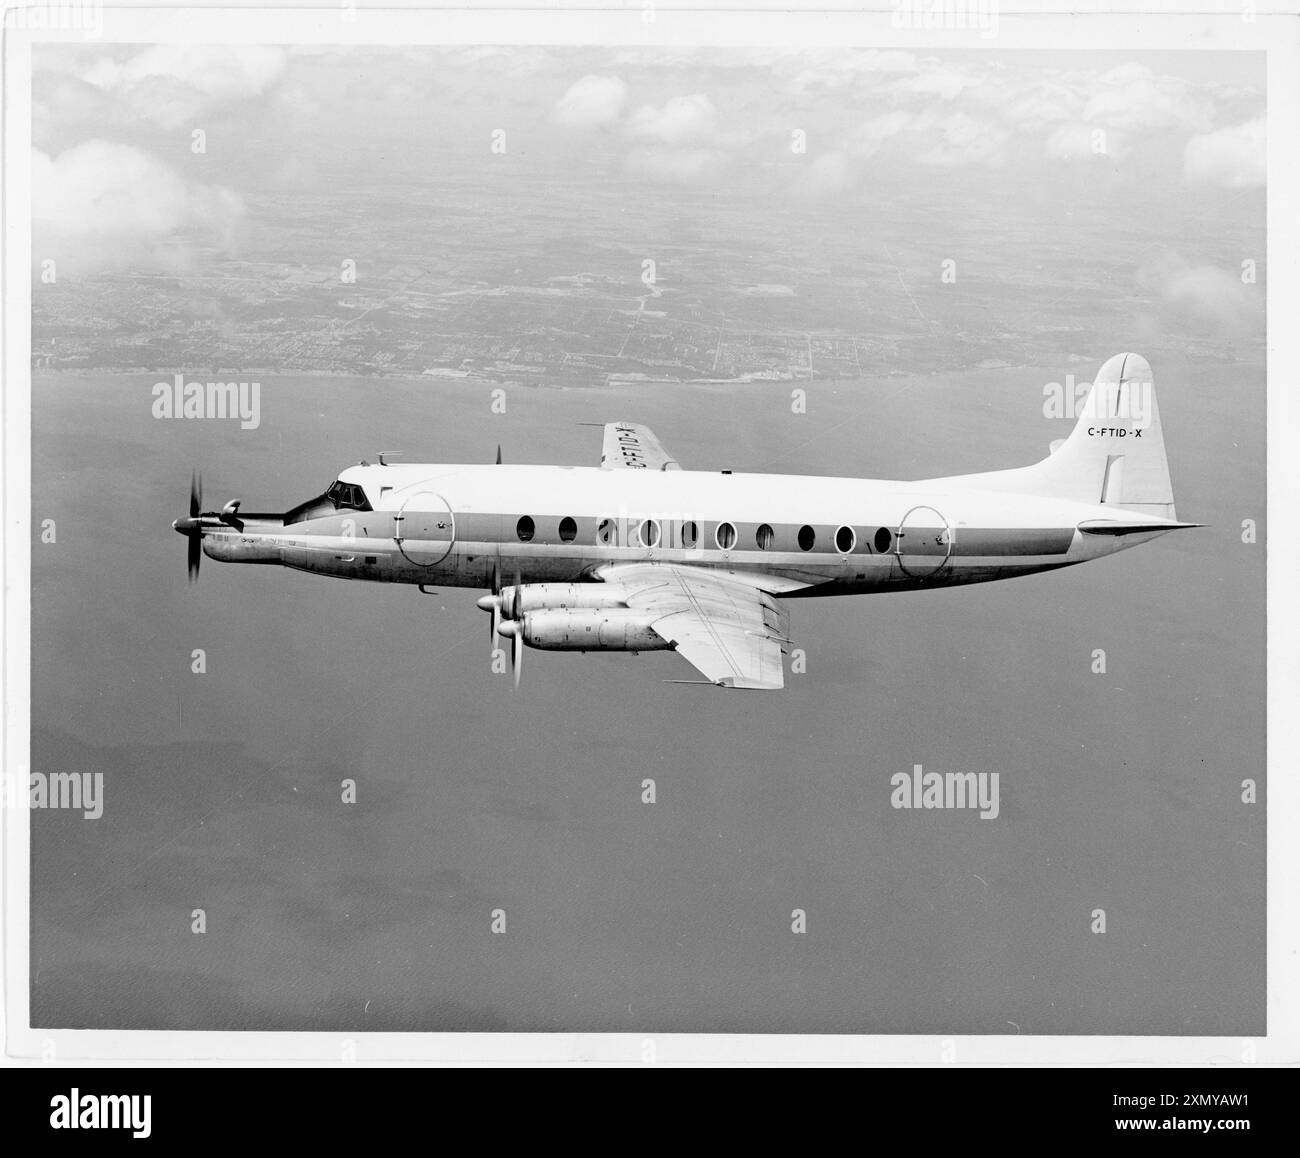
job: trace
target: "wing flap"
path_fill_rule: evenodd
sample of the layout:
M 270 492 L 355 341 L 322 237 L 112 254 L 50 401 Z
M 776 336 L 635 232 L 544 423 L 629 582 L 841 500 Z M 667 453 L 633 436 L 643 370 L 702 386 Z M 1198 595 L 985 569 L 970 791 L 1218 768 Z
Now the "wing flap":
M 789 613 L 771 595 L 743 581 L 698 568 L 667 564 L 645 564 L 608 568 L 606 580 L 618 582 L 628 590 L 627 604 L 659 614 L 650 626 L 715 685 L 735 688 L 779 690 L 784 686 L 783 652 L 788 640 Z

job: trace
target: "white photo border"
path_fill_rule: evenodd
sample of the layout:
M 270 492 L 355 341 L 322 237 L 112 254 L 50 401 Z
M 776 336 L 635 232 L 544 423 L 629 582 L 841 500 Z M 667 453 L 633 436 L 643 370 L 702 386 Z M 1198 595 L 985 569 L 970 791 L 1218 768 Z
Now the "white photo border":
M 894 12 L 908 0 L 878 0 L 874 11 L 816 0 L 816 7 L 790 12 L 757 0 L 702 8 L 650 0 L 553 6 L 516 0 L 495 8 L 379 6 L 345 0 L 313 7 L 260 8 L 103 6 L 101 29 L 38 30 L 6 11 L 4 40 L 3 417 L 3 734 L 4 776 L 26 785 L 30 765 L 31 491 L 31 48 L 37 42 L 338 44 L 342 45 L 509 44 L 660 46 L 837 46 L 1105 50 L 1249 51 L 1266 53 L 1268 146 L 1267 231 L 1267 266 L 1267 486 L 1269 515 L 1282 496 L 1300 496 L 1300 421 L 1295 384 L 1300 383 L 1300 261 L 1300 23 L 1284 3 L 1198 4 L 1119 4 L 1126 12 L 1067 14 L 997 4 L 996 36 L 986 38 L 977 28 L 914 30 L 895 28 Z M 1300 544 L 1287 533 L 1281 508 L 1267 547 L 1267 1036 L 1261 1037 L 731 1035 L 708 1034 L 248 1032 L 31 1029 L 29 973 L 30 835 L 25 792 L 3 814 L 4 1028 L 6 1064 L 437 1064 L 744 1065 L 993 1066 L 1267 1066 L 1300 1062 L 1300 889 L 1300 866 L 1297 758 L 1300 754 L 1300 658 L 1294 578 L 1300 571 Z M 84 0 L 45 0 L 51 8 Z

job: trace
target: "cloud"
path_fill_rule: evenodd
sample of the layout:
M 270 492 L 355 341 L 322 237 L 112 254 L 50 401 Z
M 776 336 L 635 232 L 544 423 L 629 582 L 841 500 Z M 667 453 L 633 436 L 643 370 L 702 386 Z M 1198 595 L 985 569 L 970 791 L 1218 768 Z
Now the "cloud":
M 285 50 L 276 46 L 240 45 L 159 44 L 122 60 L 102 55 L 81 73 L 81 80 L 119 99 L 133 115 L 167 128 L 178 128 L 221 107 L 262 94 L 277 81 L 284 69 L 287 57 Z
M 1242 282 L 1240 274 L 1211 265 L 1192 266 L 1176 254 L 1167 254 L 1137 270 L 1136 279 L 1140 286 L 1159 295 L 1176 313 L 1199 325 L 1208 325 L 1225 332 L 1241 332 L 1262 321 L 1262 298 L 1253 287 Z
M 1180 78 L 1156 74 L 1148 67 L 1133 62 L 1108 71 L 1095 79 L 1092 94 L 1083 110 L 1082 120 L 1114 128 L 1157 129 L 1176 127 L 1206 128 L 1212 121 L 1214 102 Z
M 883 89 L 888 93 L 928 96 L 936 96 L 945 101 L 950 101 L 957 97 L 964 89 L 977 83 L 975 78 L 957 68 L 926 61 L 926 68 L 914 76 L 896 80 Z
M 244 212 L 240 199 L 228 189 L 188 182 L 169 166 L 137 148 L 101 140 L 89 140 L 53 157 L 34 150 L 32 180 L 34 258 L 54 257 L 61 269 L 77 273 L 137 266 L 182 268 L 190 257 L 189 240 L 179 235 L 198 231 L 206 241 L 229 245 Z
M 924 164 L 947 166 L 975 164 L 1001 165 L 1005 158 L 1005 147 L 1010 134 L 1004 127 L 994 122 L 980 119 L 959 112 L 941 118 L 936 122 L 934 139 L 916 158 Z
M 1197 184 L 1211 184 L 1233 189 L 1263 186 L 1266 178 L 1266 139 L 1264 118 L 1260 118 L 1246 123 L 1195 136 L 1188 141 L 1184 151 L 1184 176 L 1187 181 Z
M 571 85 L 552 110 L 552 120 L 557 124 L 580 128 L 605 126 L 617 120 L 626 97 L 627 85 L 619 78 L 614 76 L 588 75 Z
M 943 113 L 929 109 L 916 112 L 898 110 L 870 119 L 859 126 L 852 136 L 849 148 L 858 157 L 871 157 L 890 141 L 909 158 L 925 165 L 950 166 L 973 164 L 1001 165 L 1004 160 L 1010 131 L 996 120 L 974 117 L 964 112 Z
M 686 96 L 678 96 L 667 101 L 660 109 L 646 104 L 630 118 L 627 126 L 628 132 L 634 136 L 649 138 L 673 145 L 713 138 L 717 129 L 717 112 L 710 98 L 704 92 Z
M 916 57 L 907 51 L 867 49 L 859 51 L 845 52 L 840 50 L 802 53 L 791 59 L 802 65 L 786 85 L 789 92 L 799 95 L 823 93 L 848 86 L 877 83 L 898 73 L 915 71 L 918 67 Z

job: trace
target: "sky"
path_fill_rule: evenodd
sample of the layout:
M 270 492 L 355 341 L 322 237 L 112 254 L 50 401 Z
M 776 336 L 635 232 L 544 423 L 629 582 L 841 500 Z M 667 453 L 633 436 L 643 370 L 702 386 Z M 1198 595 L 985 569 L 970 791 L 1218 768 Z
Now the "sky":
M 258 248 L 259 199 L 309 197 L 319 188 L 474 177 L 487 182 L 558 173 L 652 195 L 679 190 L 802 205 L 810 212 L 851 211 L 883 188 L 943 185 L 958 197 L 965 183 L 1095 184 L 1100 197 L 1115 170 L 1189 198 L 1259 189 L 1264 181 L 1263 64 L 1242 53 L 1099 54 L 954 52 L 939 55 L 890 49 L 792 51 L 545 48 L 359 49 L 210 45 L 40 47 L 33 109 L 35 252 L 66 251 L 74 269 L 93 270 L 153 263 L 187 268 L 215 250 L 234 253 Z M 491 152 L 496 133 L 504 134 L 505 154 Z M 195 133 L 203 133 L 204 152 L 194 153 Z
M 1264 810 L 1241 803 L 1243 778 L 1263 779 L 1264 625 L 1263 62 L 1224 54 L 661 51 L 612 49 L 306 50 L 288 47 L 88 46 L 38 52 L 34 96 L 35 263 L 55 255 L 70 308 L 109 329 L 131 325 L 132 279 L 155 275 L 178 312 L 260 260 L 307 265 L 345 236 L 462 288 L 581 273 L 610 236 L 670 257 L 660 307 L 670 318 L 743 284 L 782 282 L 789 295 L 750 302 L 747 325 L 837 331 L 844 316 L 883 347 L 851 376 L 810 381 L 807 413 L 793 413 L 789 381 L 574 384 L 558 372 L 509 391 L 505 415 L 458 381 L 284 372 L 263 378 L 262 425 L 160 423 L 149 414 L 154 373 L 37 372 L 33 385 L 34 523 L 56 519 L 58 543 L 33 547 L 33 770 L 104 772 L 105 816 L 34 813 L 32 997 L 36 1025 L 213 1029 L 1256 1034 L 1264 1030 Z M 424 593 L 209 562 L 192 588 L 170 520 L 182 513 L 191 469 L 203 470 L 207 498 L 278 510 L 320 492 L 342 467 L 394 444 L 422 459 L 596 464 L 599 434 L 578 422 L 645 421 L 686 467 L 915 479 L 1025 464 L 1070 427 L 1043 411 L 1044 388 L 1133 347 L 1153 364 L 1180 516 L 1208 525 L 1085 567 L 985 587 L 794 603 L 791 627 L 809 662 L 779 695 L 739 695 L 663 682 L 692 675 L 676 655 L 526 655 L 520 693 L 489 669 L 486 621 L 468 590 Z M 890 808 L 890 777 L 914 766 L 1001 773 L 1002 815 L 906 814 Z M 949 295 L 936 275 L 949 254 L 962 272 Z M 422 229 L 390 205 L 431 206 Z

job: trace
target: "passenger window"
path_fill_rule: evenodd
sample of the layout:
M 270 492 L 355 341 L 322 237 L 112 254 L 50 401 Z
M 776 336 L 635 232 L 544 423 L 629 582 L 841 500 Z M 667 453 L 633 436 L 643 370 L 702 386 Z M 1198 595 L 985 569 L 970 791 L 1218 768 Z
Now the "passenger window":
M 881 527 L 875 532 L 874 539 L 874 545 L 877 552 L 882 554 L 888 552 L 892 543 L 892 532 L 887 528 Z
M 849 526 L 842 526 L 836 531 L 835 542 L 837 550 L 846 554 L 851 552 L 854 548 L 856 540 L 855 532 Z
M 614 521 L 610 518 L 602 518 L 597 525 L 596 537 L 598 544 L 605 546 L 615 545 L 615 528 Z
M 535 525 L 534 521 L 531 517 L 524 515 L 518 520 L 517 527 L 517 535 L 520 541 L 524 542 L 528 542 L 533 539 L 535 532 Z
M 698 542 L 698 529 L 697 524 L 693 521 L 687 521 L 682 524 L 681 529 L 681 547 L 688 549 L 692 549 L 696 547 Z
M 640 527 L 640 539 L 643 546 L 652 548 L 658 546 L 660 532 L 659 523 L 651 518 L 643 521 Z
M 723 522 L 717 527 L 715 538 L 718 548 L 728 550 L 734 546 L 736 539 L 736 529 L 730 522 Z
M 797 537 L 798 545 L 802 551 L 808 551 L 812 550 L 816 542 L 816 534 L 814 528 L 809 525 L 805 525 L 800 528 Z
M 773 528 L 767 524 L 762 524 L 757 528 L 756 535 L 756 544 L 760 550 L 770 550 L 773 544 L 774 536 Z
M 577 524 L 573 518 L 566 516 L 560 521 L 559 528 L 559 536 L 562 542 L 572 542 L 576 539 L 577 533 Z

